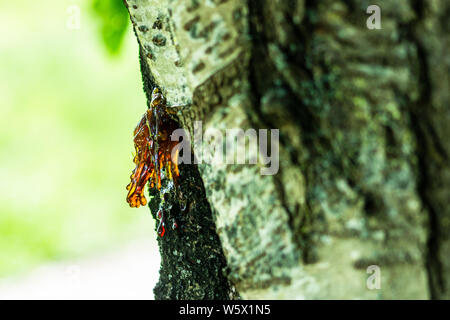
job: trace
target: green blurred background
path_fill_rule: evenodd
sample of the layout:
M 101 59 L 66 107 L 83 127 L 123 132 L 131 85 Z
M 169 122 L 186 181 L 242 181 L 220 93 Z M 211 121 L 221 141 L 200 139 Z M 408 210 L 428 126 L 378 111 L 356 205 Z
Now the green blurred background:
M 147 208 L 130 209 L 125 201 L 127 185 L 132 168 L 132 131 L 146 107 L 138 61 L 138 47 L 121 0 L 76 1 L 54 0 L 32 1 L 28 0 L 0 1 L 0 104 L 0 278 L 25 272 L 45 262 L 86 256 L 143 236 L 154 235 L 154 225 Z M 74 5 L 80 8 L 80 29 L 73 28 Z

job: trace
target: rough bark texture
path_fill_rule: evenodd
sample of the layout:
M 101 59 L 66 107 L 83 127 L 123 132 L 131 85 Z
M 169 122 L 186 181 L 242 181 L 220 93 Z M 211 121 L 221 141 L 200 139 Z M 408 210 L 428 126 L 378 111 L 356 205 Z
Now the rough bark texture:
M 280 128 L 280 171 L 274 176 L 260 176 L 260 165 L 212 165 L 185 166 L 181 175 L 192 184 L 182 187 L 200 206 L 179 216 L 186 231 L 173 230 L 160 240 L 162 260 L 161 278 L 155 292 L 157 298 L 248 298 L 286 298 L 401 299 L 450 298 L 450 138 L 450 89 L 449 26 L 450 4 L 447 0 L 423 1 L 380 1 L 382 30 L 366 29 L 368 1 L 236 0 L 125 0 L 141 47 L 145 91 L 149 93 L 155 84 L 166 94 L 169 105 L 186 105 L 178 111 L 179 123 L 193 134 L 193 121 L 203 120 L 203 128 Z M 377 264 L 381 269 L 381 290 L 368 290 L 366 267 Z

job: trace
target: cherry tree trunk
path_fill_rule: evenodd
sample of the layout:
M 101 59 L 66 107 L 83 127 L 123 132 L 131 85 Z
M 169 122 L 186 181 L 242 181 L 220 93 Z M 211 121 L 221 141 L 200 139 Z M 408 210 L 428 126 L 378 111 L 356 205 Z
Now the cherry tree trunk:
M 367 7 L 373 3 L 354 0 L 125 0 L 139 45 L 145 92 L 149 99 L 154 86 L 161 88 L 169 105 L 180 105 L 176 114 L 180 125 L 194 136 L 194 121 L 201 121 L 203 132 L 210 128 L 279 129 L 279 171 L 272 175 L 261 175 L 262 164 L 186 164 L 180 166 L 183 201 L 169 195 L 166 203 L 178 228 L 169 228 L 159 241 L 162 260 L 159 282 L 154 291 L 156 299 L 300 299 L 450 299 L 450 54 L 450 2 L 445 0 L 379 1 L 381 29 L 369 29 Z M 161 204 L 153 199 L 149 204 L 154 215 Z M 160 199 L 159 192 L 152 191 L 155 199 Z

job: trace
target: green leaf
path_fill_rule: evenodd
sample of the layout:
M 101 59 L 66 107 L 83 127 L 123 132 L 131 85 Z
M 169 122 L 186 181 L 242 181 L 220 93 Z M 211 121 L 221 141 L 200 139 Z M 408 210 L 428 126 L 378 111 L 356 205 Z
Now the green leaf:
M 93 12 L 100 20 L 99 30 L 102 40 L 108 51 L 111 55 L 117 55 L 120 51 L 120 50 L 128 24 L 129 18 L 128 12 L 122 0 L 93 0 L 92 5 Z

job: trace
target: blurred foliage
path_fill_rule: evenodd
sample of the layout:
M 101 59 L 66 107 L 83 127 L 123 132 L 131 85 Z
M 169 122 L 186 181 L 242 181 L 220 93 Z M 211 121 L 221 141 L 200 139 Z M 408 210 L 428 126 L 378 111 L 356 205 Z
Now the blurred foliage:
M 78 1 L 82 14 L 80 29 L 65 28 L 68 16 L 65 11 L 72 1 L 49 0 L 32 2 L 28 0 L 12 1 L 0 1 L 0 30 L 8 30 L 8 37 L 0 37 L 0 257 L 0 278 L 26 271 L 39 264 L 62 259 L 72 259 L 112 247 L 136 238 L 153 234 L 154 223 L 146 208 L 130 209 L 126 202 L 126 188 L 132 168 L 133 128 L 146 107 L 145 95 L 142 90 L 136 40 L 130 28 L 121 31 L 122 53 L 114 62 L 106 59 L 95 31 L 96 26 L 91 16 L 85 20 L 84 12 L 91 12 L 91 0 Z M 116 0 L 119 11 L 123 2 Z M 119 48 L 120 39 L 114 47 Z
M 129 21 L 129 17 L 128 12 L 122 0 L 92 0 L 92 9 L 94 13 L 100 20 L 99 31 L 104 44 L 111 55 L 116 55 L 119 53 Z

